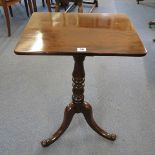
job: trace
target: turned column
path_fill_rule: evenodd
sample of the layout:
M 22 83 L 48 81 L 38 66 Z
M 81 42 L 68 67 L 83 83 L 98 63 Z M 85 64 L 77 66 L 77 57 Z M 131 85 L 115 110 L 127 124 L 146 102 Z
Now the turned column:
M 83 104 L 84 104 L 84 89 L 85 75 L 84 66 L 83 61 L 84 63 L 85 56 L 73 56 L 75 63 L 74 61 L 75 65 L 74 63 L 74 69 L 72 75 L 72 80 L 73 82 L 72 87 L 73 85 L 72 93 L 73 91 L 72 100 L 73 104 L 75 104 L 76 110 L 77 113 L 81 112 Z
M 51 144 L 57 140 L 65 131 L 69 126 L 75 113 L 83 113 L 84 116 L 87 122 L 92 129 L 103 137 L 113 141 L 116 139 L 116 136 L 117 135 L 108 133 L 107 131 L 99 127 L 95 121 L 93 117 L 93 113 L 92 108 L 90 104 L 86 102 L 84 102 L 84 87 L 85 77 L 84 64 L 85 56 L 81 55 L 75 55 L 73 56 L 74 60 L 74 67 L 72 75 L 72 80 L 73 82 L 72 87 L 73 85 L 72 92 L 73 92 L 72 99 L 72 103 L 69 104 L 65 109 L 64 113 L 64 117 L 63 121 L 61 125 L 55 133 L 48 138 L 41 141 L 42 146 L 45 147 L 49 146 Z

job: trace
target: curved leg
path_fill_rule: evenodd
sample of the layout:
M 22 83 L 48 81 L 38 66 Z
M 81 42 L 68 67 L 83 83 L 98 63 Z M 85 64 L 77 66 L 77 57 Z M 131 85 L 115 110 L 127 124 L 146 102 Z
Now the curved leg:
M 36 0 L 32 0 L 34 12 L 37 12 L 37 7 Z
M 59 129 L 49 138 L 42 141 L 41 142 L 42 146 L 45 147 L 46 147 L 55 142 L 64 132 L 68 127 L 69 126 L 72 119 L 75 113 L 75 105 L 73 104 L 68 105 L 65 109 L 64 114 L 64 118 L 62 123 Z
M 30 11 L 31 15 L 33 13 L 32 2 L 31 0 L 28 0 L 28 4 Z
M 109 140 L 114 141 L 116 139 L 116 135 L 115 134 L 111 134 L 104 130 L 99 127 L 94 120 L 93 115 L 92 108 L 90 104 L 89 103 L 85 103 L 82 109 L 82 112 L 86 120 L 90 127 L 100 135 L 105 138 Z
M 9 9 L 11 17 L 13 17 L 13 13 L 12 8 L 13 7 L 9 6 Z

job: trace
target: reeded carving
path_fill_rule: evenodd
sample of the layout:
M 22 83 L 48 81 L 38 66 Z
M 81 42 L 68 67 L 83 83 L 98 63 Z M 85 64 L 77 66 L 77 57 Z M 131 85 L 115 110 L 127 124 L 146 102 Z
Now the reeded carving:
M 83 78 L 74 78 L 72 79 L 73 83 L 72 85 L 73 87 L 72 92 L 73 90 L 73 96 L 72 97 L 73 103 L 78 104 L 82 104 L 84 101 L 84 83 L 85 79 Z
M 85 78 L 85 73 L 84 69 L 83 62 L 85 58 L 85 56 L 74 56 L 75 66 L 74 64 L 74 69 L 72 75 L 73 76 L 72 79 L 73 82 L 72 87 L 73 85 L 72 93 L 73 91 L 72 100 L 73 104 L 75 104 L 77 112 L 77 113 L 81 112 L 81 107 L 84 103 L 84 88 L 85 84 L 84 86 Z

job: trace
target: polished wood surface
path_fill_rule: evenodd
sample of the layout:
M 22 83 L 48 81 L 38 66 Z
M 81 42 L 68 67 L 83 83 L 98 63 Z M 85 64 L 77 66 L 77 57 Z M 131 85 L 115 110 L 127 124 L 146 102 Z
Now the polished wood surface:
M 96 13 L 97 14 L 75 13 L 34 13 L 32 17 L 25 29 L 22 35 L 20 40 L 17 45 L 15 51 L 16 54 L 27 55 L 69 55 L 73 56 L 74 60 L 74 67 L 72 75 L 73 86 L 72 90 L 73 94 L 72 97 L 72 101 L 65 109 L 63 122 L 56 132 L 48 138 L 41 141 L 42 146 L 44 147 L 48 146 L 57 140 L 64 132 L 69 126 L 75 113 L 82 113 L 90 127 L 96 132 L 103 137 L 109 140 L 114 141 L 117 135 L 108 133 L 107 131 L 98 126 L 94 119 L 91 105 L 84 100 L 85 73 L 84 66 L 84 61 L 86 56 L 95 55 L 107 55 L 111 56 L 115 55 L 126 56 L 144 56 L 146 53 L 145 49 L 140 39 L 133 26 L 126 15 L 122 14 Z M 78 52 L 77 48 L 81 48 Z
M 109 140 L 114 141 L 116 138 L 116 136 L 117 135 L 108 133 L 107 131 L 98 126 L 93 117 L 93 113 L 92 108 L 90 104 L 84 101 L 84 97 L 85 75 L 84 64 L 85 56 L 81 55 L 75 55 L 77 56 L 73 56 L 74 60 L 74 67 L 72 75 L 72 80 L 73 82 L 72 87 L 73 85 L 72 93 L 73 91 L 72 99 L 72 103 L 69 104 L 65 109 L 64 113 L 64 117 L 63 121 L 61 125 L 55 133 L 48 138 L 41 141 L 42 146 L 45 147 L 46 147 L 55 142 L 64 132 L 69 126 L 75 113 L 83 113 L 84 116 L 89 126 L 96 132 L 103 137 Z
M 101 13 L 94 13 L 90 14 L 84 13 L 34 13 L 31 18 L 26 27 L 15 49 L 15 54 L 44 55 L 73 55 L 82 54 L 86 56 L 93 55 L 106 55 L 131 56 L 143 56 L 147 53 L 138 35 L 129 19 L 127 15 L 123 14 Z M 85 48 L 85 51 L 77 51 L 77 48 Z

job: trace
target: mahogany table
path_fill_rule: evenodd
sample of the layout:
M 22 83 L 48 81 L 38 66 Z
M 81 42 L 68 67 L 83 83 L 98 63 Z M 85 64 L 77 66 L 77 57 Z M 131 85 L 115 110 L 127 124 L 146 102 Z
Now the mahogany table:
M 53 135 L 46 139 L 41 142 L 42 146 L 47 146 L 51 144 L 57 140 L 63 133 L 68 127 L 75 113 L 83 113 L 84 116 L 87 122 L 92 129 L 105 138 L 113 141 L 117 138 L 115 134 L 111 134 L 106 131 L 98 126 L 93 117 L 92 108 L 90 104 L 84 100 L 84 86 L 85 78 L 84 63 L 85 57 L 90 56 L 132 56 L 136 57 L 143 56 L 147 53 L 139 37 L 129 19 L 125 14 L 98 13 L 91 13 L 93 14 L 84 13 L 34 13 L 31 18 L 24 30 L 17 45 L 16 44 L 15 53 L 19 55 L 48 55 L 46 56 L 55 55 L 64 55 L 73 56 L 75 62 L 72 76 L 73 84 L 73 89 L 72 102 L 65 108 L 63 121 L 60 127 Z

